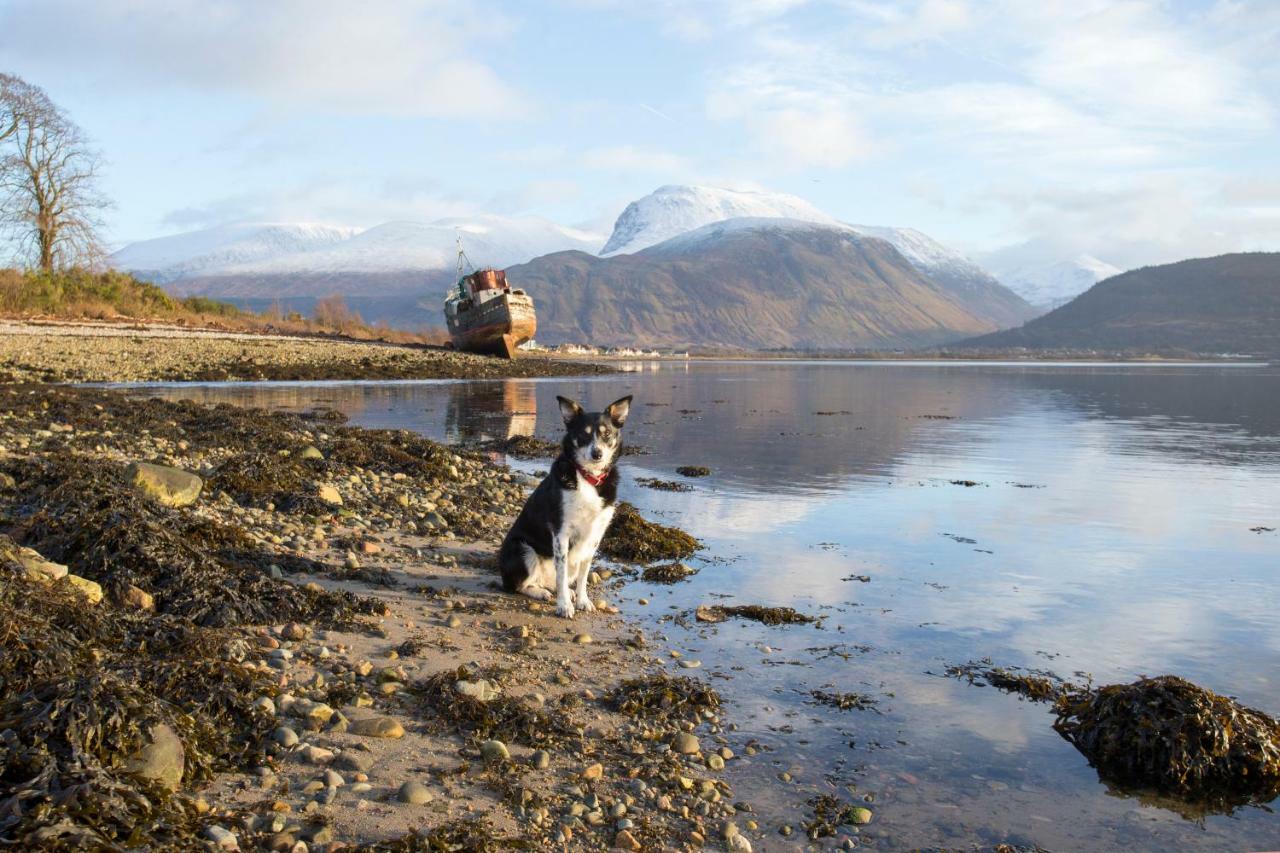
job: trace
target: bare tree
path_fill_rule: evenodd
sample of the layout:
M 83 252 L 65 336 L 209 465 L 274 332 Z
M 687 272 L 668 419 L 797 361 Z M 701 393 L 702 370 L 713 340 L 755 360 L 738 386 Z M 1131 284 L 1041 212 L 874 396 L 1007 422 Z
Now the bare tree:
M 82 131 L 41 89 L 11 75 L 0 75 L 0 226 L 12 236 L 23 259 L 42 270 L 96 264 L 105 254 L 98 236 L 99 213 L 109 205 L 96 188 L 101 159 L 90 146 Z

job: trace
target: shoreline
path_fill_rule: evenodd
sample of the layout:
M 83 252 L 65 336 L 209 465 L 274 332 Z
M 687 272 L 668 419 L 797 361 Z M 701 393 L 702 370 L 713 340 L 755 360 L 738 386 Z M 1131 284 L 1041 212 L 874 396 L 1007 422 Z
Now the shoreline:
M 312 337 L 231 333 L 166 326 L 140 328 L 76 324 L 32 325 L 0 322 L 0 382 L 76 383 L 97 382 L 253 381 L 527 378 L 531 377 L 598 375 L 616 372 L 613 367 L 584 361 L 525 356 L 512 361 L 437 348 Z
M 497 591 L 491 562 L 496 544 L 528 487 L 528 478 L 476 452 L 436 444 L 413 434 L 346 427 L 334 419 L 140 399 L 107 389 L 8 385 L 0 387 L 0 515 L 14 539 L 99 586 L 94 617 L 169 625 L 173 619 L 216 627 L 218 640 L 246 650 L 226 666 L 257 688 L 219 700 L 236 704 L 262 743 L 214 762 L 226 768 L 207 778 L 193 767 L 197 747 L 190 742 L 182 789 L 167 800 L 173 814 L 150 827 L 152 842 L 210 840 L 226 849 L 288 849 L 301 839 L 313 850 L 385 849 L 394 844 L 461 844 L 470 849 L 503 849 L 513 842 L 591 849 L 697 849 L 708 844 L 746 852 L 762 831 L 746 803 L 735 802 L 727 778 L 735 762 L 713 689 L 681 672 L 607 601 L 624 579 L 603 566 L 591 591 L 602 611 L 563 621 L 547 605 Z M 208 524 L 245 537 L 234 561 L 215 548 L 203 556 L 230 572 L 225 589 L 191 588 L 191 577 L 168 576 L 169 562 L 130 549 L 101 564 L 102 543 L 169 528 L 204 530 Z M 188 506 L 164 507 L 165 485 L 130 486 L 127 466 L 143 460 L 201 476 L 201 496 Z M 248 589 L 280 599 L 276 613 L 315 612 L 273 623 L 235 614 L 260 612 Z M 89 507 L 105 504 L 145 533 L 96 528 Z M 9 829 L 18 842 L 44 820 Z M 221 610 L 208 611 L 210 596 L 227 599 Z M 72 597 L 64 580 L 47 587 Z M 15 687 L 0 696 L 11 711 Z

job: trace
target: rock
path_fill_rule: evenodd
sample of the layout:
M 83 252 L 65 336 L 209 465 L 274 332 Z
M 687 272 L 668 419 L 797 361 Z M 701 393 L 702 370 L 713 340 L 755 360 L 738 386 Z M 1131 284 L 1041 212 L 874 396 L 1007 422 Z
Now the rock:
M 134 756 L 125 765 L 126 772 L 158 783 L 170 791 L 176 791 L 181 785 L 185 764 L 185 752 L 183 744 L 175 731 L 166 724 L 160 723 L 152 726 L 148 732 L 149 742 Z
M 641 845 L 637 839 L 627 830 L 622 830 L 615 835 L 614 843 L 614 847 L 618 849 L 632 851 L 637 851 L 641 850 Z
M 723 622 L 728 618 L 722 609 L 705 605 L 699 605 L 695 611 L 695 617 L 698 622 L 717 623 Z
M 531 755 L 530 764 L 536 769 L 545 769 L 549 767 L 551 758 L 549 753 L 545 750 L 537 750 Z
M 856 807 L 850 810 L 849 815 L 851 822 L 855 825 L 865 825 L 872 821 L 873 815 L 872 811 L 864 807 Z
M 736 853 L 751 853 L 752 846 L 749 840 L 744 836 L 739 834 L 735 834 L 727 840 L 727 849 Z
M 401 802 L 416 805 L 430 803 L 434 798 L 433 794 L 429 791 L 425 785 L 415 781 L 409 781 L 402 784 L 397 793 L 397 799 Z
M 455 684 L 455 689 L 459 694 L 468 696 L 482 702 L 488 702 L 500 695 L 499 689 L 487 680 L 480 679 L 475 681 L 458 680 Z
M 480 745 L 480 752 L 483 759 L 487 762 L 491 762 L 501 760 L 505 760 L 510 758 L 509 750 L 503 742 L 493 739 L 484 741 Z
M 334 753 L 330 750 L 312 745 L 308 745 L 302 749 L 300 753 L 303 759 L 308 763 L 315 765 L 325 765 L 332 761 L 334 757 Z
M 718 754 L 713 753 L 707 757 L 706 764 L 709 769 L 715 771 L 723 770 L 725 766 L 725 760 Z
M 87 599 L 90 604 L 96 604 L 100 603 L 103 597 L 103 592 L 101 586 L 97 583 L 76 575 L 70 574 L 66 574 L 64 580 L 73 586 Z
M 338 773 L 330 769 L 326 769 L 320 778 L 327 787 L 340 787 L 345 785 L 345 779 Z
M 404 736 L 405 731 L 401 723 L 393 718 L 383 716 L 362 719 L 351 722 L 348 731 L 352 734 L 368 737 L 385 738 L 400 738 Z
M 701 661 L 694 659 L 682 659 L 677 662 L 681 668 L 692 669 L 701 667 Z
M 603 775 L 603 767 L 601 763 L 595 763 L 585 767 L 581 773 L 581 779 L 589 781 L 599 780 Z
M 255 700 L 252 706 L 255 710 L 267 715 L 274 716 L 276 712 L 275 704 L 271 698 L 266 696 L 262 696 Z
M 299 742 L 299 738 L 295 731 L 291 728 L 282 726 L 275 729 L 272 735 L 272 739 L 276 743 L 286 747 L 291 747 L 295 745 Z
M 304 624 L 295 622 L 291 622 L 283 626 L 280 633 L 285 639 L 295 641 L 305 640 L 309 633 L 309 628 Z
M 446 626 L 450 628 L 457 628 L 461 627 L 462 623 L 461 617 L 455 614 L 451 614 L 446 621 Z
M 331 706 L 308 699 L 300 698 L 288 707 L 288 713 L 292 716 L 304 719 L 317 730 L 328 722 L 335 712 Z
M 126 469 L 125 476 L 126 481 L 149 497 L 164 505 L 172 507 L 181 507 L 188 506 L 196 502 L 203 487 L 203 481 L 196 475 L 176 468 L 135 461 Z
M 32 549 L 25 547 L 19 547 L 14 555 L 17 561 L 24 569 L 28 578 L 35 581 L 46 582 L 60 580 L 68 576 L 68 568 L 64 565 L 48 560 Z
M 223 827 L 216 825 L 210 825 L 204 829 L 204 837 L 214 843 L 218 848 L 228 851 L 239 851 L 239 846 L 235 835 Z
M 361 773 L 366 773 L 373 767 L 373 762 L 372 758 L 360 753 L 352 751 L 347 751 L 338 756 L 332 765 L 341 769 Z
M 317 497 L 323 502 L 331 506 L 339 507 L 343 506 L 343 500 L 340 494 L 334 486 L 326 484 L 321 484 L 317 486 Z
M 306 445 L 299 453 L 298 458 L 302 460 L 323 460 L 324 456 L 322 452 L 313 445 Z
M 692 734 L 687 732 L 681 732 L 677 734 L 672 742 L 671 746 L 674 751 L 681 754 L 697 754 L 700 750 L 700 746 L 698 738 Z
M 573 638 L 573 642 L 577 644 L 589 644 L 593 642 L 593 639 L 589 633 L 582 633 L 577 635 Z
M 122 598 L 122 604 L 128 607 L 145 611 L 154 611 L 154 597 L 146 591 L 132 584 L 127 587 Z

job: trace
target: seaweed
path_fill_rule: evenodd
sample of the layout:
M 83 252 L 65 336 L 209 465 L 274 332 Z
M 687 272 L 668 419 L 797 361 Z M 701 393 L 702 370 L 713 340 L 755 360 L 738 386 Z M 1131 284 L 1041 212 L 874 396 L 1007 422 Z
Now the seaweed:
M 438 732 L 450 731 L 475 742 L 497 736 L 504 741 L 535 747 L 553 746 L 580 737 L 580 732 L 572 727 L 564 715 L 550 714 L 519 699 L 502 693 L 486 701 L 459 692 L 455 686 L 458 681 L 484 680 L 499 682 L 502 675 L 495 669 L 473 670 L 465 666 L 436 673 L 413 684 L 409 690 L 418 698 L 418 707 L 431 727 Z
M 813 813 L 813 819 L 803 825 L 806 833 L 811 840 L 835 836 L 840 826 L 851 826 L 860 823 L 866 823 L 870 812 L 864 807 L 844 802 L 830 794 L 821 794 L 808 801 Z
M 949 677 L 963 679 L 972 684 L 986 684 L 1008 693 L 1013 693 L 1034 702 L 1055 702 L 1069 692 L 1081 689 L 1070 684 L 1051 672 L 1039 670 L 1024 670 L 1018 667 L 999 667 L 993 665 L 990 658 L 972 662 L 949 666 L 943 675 Z
M 680 466 L 676 468 L 676 473 L 689 478 L 696 478 L 708 476 L 712 473 L 711 469 L 705 466 Z
M 688 484 L 677 481 L 657 479 L 659 478 L 636 477 L 636 483 L 644 487 L 656 490 L 672 492 L 688 492 L 693 490 L 693 487 Z
M 701 547 L 701 543 L 690 535 L 676 528 L 648 521 L 642 517 L 632 504 L 619 501 L 613 520 L 600 545 L 600 553 L 608 558 L 625 562 L 647 563 L 659 560 L 679 560 L 688 558 Z
M 485 818 L 465 818 L 451 821 L 392 840 L 376 842 L 359 846 L 354 849 L 368 853 L 453 853 L 460 850 L 469 853 L 497 853 L 501 851 L 516 849 L 529 849 L 538 846 L 525 840 L 498 836 Z
M 707 606 L 697 607 L 696 615 L 697 621 L 710 622 L 721 622 L 730 617 L 741 618 L 759 622 L 771 626 L 787 624 L 809 624 L 819 622 L 818 618 L 803 614 L 790 607 L 771 607 L 759 605 L 749 605 L 729 606 L 717 605 Z
M 641 576 L 644 581 L 652 583 L 671 584 L 687 579 L 697 574 L 697 570 L 681 562 L 670 562 L 646 567 L 643 571 Z
M 1280 795 L 1280 721 L 1176 676 L 1166 675 L 1124 684 L 1074 692 L 1058 700 L 1056 730 L 1086 756 L 1103 778 L 1124 786 L 1147 787 L 1225 811 L 1250 803 L 1263 804 Z
M 14 544 L 0 536 L 0 792 L 0 843 L 31 849 L 189 848 L 196 846 L 202 822 L 190 800 L 157 781 L 131 774 L 131 764 L 158 726 L 166 727 L 182 742 L 182 785 L 207 781 L 215 770 L 262 762 L 262 745 L 272 721 L 251 707 L 255 697 L 274 693 L 270 677 L 235 663 L 243 653 L 243 641 L 231 631 L 195 627 L 183 619 L 115 608 L 104 602 L 89 608 L 75 588 L 65 582 L 39 583 L 28 579 L 13 559 Z
M 17 540 L 72 568 L 75 573 L 99 583 L 118 601 L 132 585 L 152 593 L 158 610 L 208 626 L 320 620 L 335 625 L 353 625 L 360 615 L 381 615 L 386 606 L 375 599 L 295 585 L 270 577 L 267 568 L 274 563 L 293 570 L 322 568 L 321 564 L 266 552 L 243 531 L 148 501 L 126 485 L 118 467 L 98 460 L 67 455 L 24 463 L 25 500 L 16 508 L 19 519 L 11 531 Z
M 688 677 L 658 674 L 653 676 L 632 678 L 623 681 L 607 695 L 606 699 L 612 709 L 629 716 L 653 720 L 668 720 L 681 719 L 698 723 L 704 711 L 713 711 L 721 705 L 721 698 L 714 689 L 702 682 Z
M 873 697 L 855 693 L 842 693 L 828 692 L 820 689 L 810 691 L 810 695 L 816 703 L 826 705 L 842 711 L 855 710 L 873 710 L 877 704 L 877 700 Z
M 269 505 L 281 511 L 321 515 L 333 510 L 318 498 L 314 478 L 318 470 L 322 470 L 324 463 L 316 460 L 307 461 L 275 453 L 251 452 L 235 455 L 221 464 L 207 482 L 207 487 L 213 491 L 224 491 L 242 506 L 265 508 Z
M 501 453 L 518 459 L 527 460 L 553 458 L 561 452 L 561 444 L 533 436 L 515 435 L 507 438 L 487 440 L 470 446 L 475 449 Z

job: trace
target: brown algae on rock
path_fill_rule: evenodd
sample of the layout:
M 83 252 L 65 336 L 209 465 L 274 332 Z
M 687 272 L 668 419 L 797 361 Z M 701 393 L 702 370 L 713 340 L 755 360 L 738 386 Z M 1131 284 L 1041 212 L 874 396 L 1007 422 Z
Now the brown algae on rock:
M 631 503 L 620 502 L 613 520 L 600 545 L 600 553 L 609 559 L 634 563 L 647 563 L 659 560 L 681 560 L 691 556 L 702 546 L 698 540 L 681 530 L 645 520 Z
M 612 708 L 629 716 L 655 720 L 684 719 L 694 721 L 699 719 L 704 711 L 714 711 L 720 707 L 721 701 L 719 694 L 712 688 L 699 680 L 685 677 L 659 674 L 651 676 L 628 679 L 617 686 L 607 697 Z

